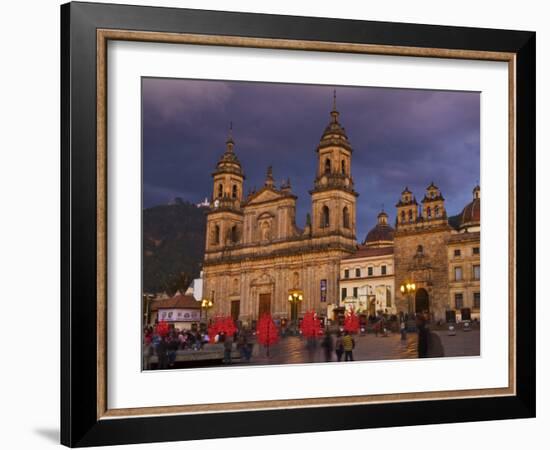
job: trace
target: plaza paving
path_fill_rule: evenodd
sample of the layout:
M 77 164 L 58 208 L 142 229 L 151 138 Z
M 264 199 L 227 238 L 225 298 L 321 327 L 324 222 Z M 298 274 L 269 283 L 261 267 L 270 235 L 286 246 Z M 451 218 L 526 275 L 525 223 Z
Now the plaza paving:
M 418 358 L 417 347 L 417 333 L 408 333 L 406 341 L 401 340 L 399 334 L 391 334 L 386 337 L 371 334 L 355 337 L 356 346 L 353 352 L 354 360 L 359 361 L 374 360 L 409 359 Z M 265 348 L 256 346 L 253 356 L 249 364 L 263 365 L 268 364 L 284 364 L 318 362 L 325 362 L 324 350 L 320 344 L 320 339 L 312 350 L 308 349 L 305 339 L 298 337 L 287 337 L 281 339 L 276 345 L 271 347 L 268 358 Z M 434 331 L 441 341 L 445 357 L 468 356 L 479 356 L 479 341 L 480 335 L 479 330 L 464 332 L 460 329 L 455 336 L 448 336 L 446 331 Z M 336 354 L 332 352 L 330 361 L 337 362 Z

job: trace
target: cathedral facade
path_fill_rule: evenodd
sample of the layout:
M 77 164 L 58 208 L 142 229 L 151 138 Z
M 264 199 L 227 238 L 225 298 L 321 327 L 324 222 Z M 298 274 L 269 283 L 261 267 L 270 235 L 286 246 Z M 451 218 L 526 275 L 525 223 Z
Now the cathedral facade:
M 245 174 L 235 151 L 235 144 L 231 135 L 226 143 L 226 148 L 213 173 L 213 191 L 212 200 L 207 216 L 207 231 L 205 255 L 203 265 L 204 295 L 213 301 L 212 315 L 230 315 L 246 324 L 258 319 L 263 313 L 270 313 L 275 318 L 295 320 L 306 311 L 313 310 L 326 317 L 330 302 L 338 302 L 340 260 L 356 251 L 356 194 L 351 174 L 352 148 L 345 131 L 339 121 L 339 114 L 334 103 L 329 122 L 316 149 L 317 173 L 311 191 L 311 211 L 303 230 L 296 225 L 296 197 L 288 180 L 280 186 L 275 185 L 272 170 L 268 168 L 263 188 L 244 197 L 243 192 Z
M 214 302 L 210 316 L 225 315 L 249 325 L 267 312 L 277 319 L 296 320 L 311 309 L 322 317 L 333 319 L 332 310 L 338 307 L 349 306 L 364 314 L 406 314 L 425 313 L 435 320 L 467 319 L 480 316 L 480 188 L 475 186 L 472 201 L 456 216 L 448 217 L 442 193 L 432 181 L 420 203 L 408 188 L 404 189 L 396 206 L 395 228 L 390 226 L 386 212 L 379 213 L 378 222 L 361 243 L 356 240 L 356 193 L 351 172 L 353 151 L 334 104 L 316 152 L 317 163 L 316 176 L 311 191 L 311 210 L 303 230 L 296 225 L 296 197 L 288 180 L 276 187 L 271 167 L 267 171 L 263 188 L 243 196 L 245 175 L 235 150 L 235 142 L 230 134 L 226 147 L 213 172 L 212 198 L 208 207 L 206 245 L 203 266 L 203 297 Z M 415 285 L 414 293 L 402 291 L 406 285 Z

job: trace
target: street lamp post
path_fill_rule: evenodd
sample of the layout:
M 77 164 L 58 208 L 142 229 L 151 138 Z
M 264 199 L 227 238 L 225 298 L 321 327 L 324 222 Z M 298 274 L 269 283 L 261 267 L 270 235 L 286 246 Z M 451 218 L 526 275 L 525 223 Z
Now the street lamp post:
M 406 294 L 408 303 L 408 315 L 412 314 L 412 296 L 416 290 L 416 286 L 414 282 L 408 281 L 406 281 L 400 286 L 400 290 L 402 294 Z
M 213 307 L 213 301 L 208 299 L 202 299 L 201 304 L 201 311 L 204 310 L 205 312 L 205 322 L 207 326 L 208 324 L 208 310 Z
M 155 297 L 155 295 L 151 294 L 143 294 L 144 300 L 145 300 L 144 311 L 144 327 L 146 327 L 149 325 L 150 317 L 151 302 Z
M 296 333 L 298 326 L 297 328 L 298 314 L 298 306 L 299 302 L 303 301 L 303 294 L 299 291 L 294 291 L 289 293 L 288 300 L 291 305 L 291 318 L 293 325 L 294 330 Z

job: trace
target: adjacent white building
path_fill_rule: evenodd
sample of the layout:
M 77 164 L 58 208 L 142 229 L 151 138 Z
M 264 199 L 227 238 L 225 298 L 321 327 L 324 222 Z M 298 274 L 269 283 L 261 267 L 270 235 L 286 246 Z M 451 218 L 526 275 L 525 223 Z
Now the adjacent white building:
M 378 223 L 367 235 L 363 244 L 359 245 L 355 254 L 341 260 L 340 271 L 340 306 L 349 309 L 353 308 L 357 313 L 370 315 L 383 314 L 397 314 L 394 298 L 394 275 L 395 271 L 393 241 L 393 229 L 388 223 L 388 215 L 382 211 L 378 216 Z

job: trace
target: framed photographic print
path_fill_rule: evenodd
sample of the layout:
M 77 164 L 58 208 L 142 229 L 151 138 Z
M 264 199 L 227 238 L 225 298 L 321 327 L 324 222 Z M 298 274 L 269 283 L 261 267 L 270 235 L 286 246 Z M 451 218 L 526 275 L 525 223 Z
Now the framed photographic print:
M 61 8 L 62 30 L 62 443 L 70 447 L 531 417 L 535 415 L 535 231 L 535 33 L 527 32 L 70 2 Z

